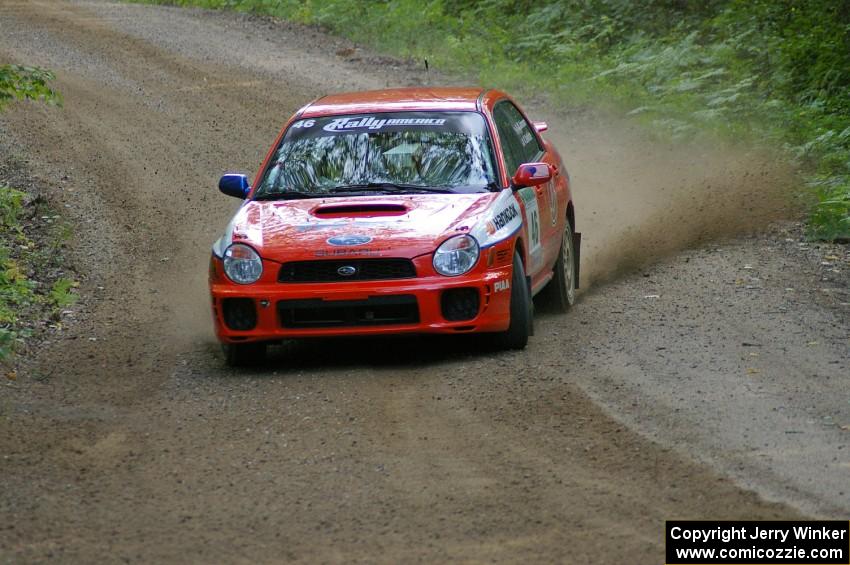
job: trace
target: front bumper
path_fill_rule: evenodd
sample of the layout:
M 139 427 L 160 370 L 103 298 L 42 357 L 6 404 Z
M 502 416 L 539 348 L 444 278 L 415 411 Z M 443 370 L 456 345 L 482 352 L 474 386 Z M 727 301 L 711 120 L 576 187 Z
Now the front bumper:
M 438 334 L 505 331 L 508 327 L 510 318 L 510 287 L 512 268 L 510 264 L 484 268 L 480 266 L 465 275 L 454 277 L 435 275 L 399 280 L 304 283 L 282 283 L 266 280 L 250 285 L 238 285 L 215 273 L 221 267 L 213 260 L 210 285 L 215 332 L 222 343 L 236 343 L 297 338 L 366 335 L 391 335 L 425 333 Z M 446 314 L 443 302 L 444 294 L 453 289 L 469 289 L 466 293 L 476 292 L 478 299 L 477 314 L 468 319 L 453 321 Z M 232 316 L 224 314 L 227 299 L 242 299 L 241 306 L 253 306 L 256 319 L 234 325 Z M 236 329 L 232 326 L 249 327 L 253 321 L 251 329 Z

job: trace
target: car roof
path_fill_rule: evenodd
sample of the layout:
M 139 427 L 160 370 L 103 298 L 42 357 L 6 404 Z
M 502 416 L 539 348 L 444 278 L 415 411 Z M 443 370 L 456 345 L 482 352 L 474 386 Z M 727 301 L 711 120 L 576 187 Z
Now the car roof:
M 479 98 L 484 91 L 480 88 L 466 87 L 415 87 L 413 88 L 400 88 L 355 92 L 335 94 L 322 97 L 301 109 L 301 117 L 317 117 L 330 115 L 353 114 L 367 112 L 413 111 L 440 111 L 451 110 L 476 111 Z

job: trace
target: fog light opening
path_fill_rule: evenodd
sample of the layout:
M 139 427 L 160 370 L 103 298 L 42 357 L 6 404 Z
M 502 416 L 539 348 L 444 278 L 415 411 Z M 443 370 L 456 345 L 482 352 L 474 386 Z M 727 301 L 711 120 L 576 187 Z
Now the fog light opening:
M 248 331 L 254 329 L 257 324 L 257 311 L 253 300 L 249 298 L 226 298 L 222 300 L 222 306 L 224 321 L 228 328 L 235 331 Z
M 474 318 L 478 315 L 480 307 L 480 298 L 478 290 L 474 288 L 458 288 L 444 291 L 441 297 L 441 309 L 443 317 L 448 321 L 461 321 L 470 320 Z

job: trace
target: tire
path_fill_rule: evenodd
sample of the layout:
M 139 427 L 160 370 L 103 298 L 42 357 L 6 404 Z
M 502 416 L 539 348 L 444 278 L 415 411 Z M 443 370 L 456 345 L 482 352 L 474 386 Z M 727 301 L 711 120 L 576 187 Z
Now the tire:
M 554 312 L 567 313 L 574 304 L 576 299 L 576 270 L 572 228 L 568 220 L 565 220 L 565 226 L 559 253 L 553 269 L 554 276 L 540 294 L 544 306 Z
M 510 308 L 510 324 L 507 330 L 498 334 L 497 343 L 501 349 L 523 350 L 527 344 L 529 336 L 533 334 L 533 304 L 523 265 L 519 253 L 515 251 L 513 261 L 513 271 L 511 283 Z
M 260 364 L 265 360 L 266 348 L 266 343 L 262 342 L 249 342 L 251 343 L 228 344 L 222 344 L 222 348 L 225 356 L 225 360 L 228 366 L 235 367 L 255 366 Z

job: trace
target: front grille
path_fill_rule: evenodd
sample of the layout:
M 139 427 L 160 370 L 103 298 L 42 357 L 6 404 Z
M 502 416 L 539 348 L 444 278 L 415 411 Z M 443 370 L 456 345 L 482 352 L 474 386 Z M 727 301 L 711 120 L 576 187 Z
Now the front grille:
M 284 283 L 335 282 L 416 278 L 416 271 L 412 261 L 408 259 L 391 258 L 393 259 L 362 259 L 309 261 L 291 262 L 283 264 L 279 272 L 278 281 Z M 342 274 L 346 272 L 351 274 Z
M 321 299 L 289 300 L 278 301 L 277 306 L 281 325 L 286 328 L 315 328 L 412 324 L 419 322 L 419 313 L 417 299 L 412 295 L 396 295 L 384 297 L 371 297 L 365 300 L 339 301 L 325 301 Z
M 241 331 L 248 331 L 256 327 L 257 321 L 257 314 L 255 305 L 253 300 L 249 298 L 226 298 L 222 300 L 223 317 L 226 325 L 232 330 Z

